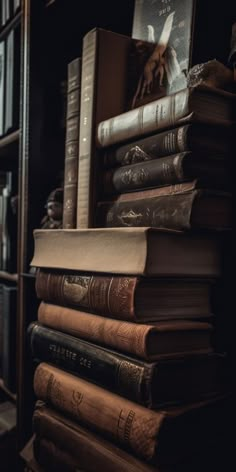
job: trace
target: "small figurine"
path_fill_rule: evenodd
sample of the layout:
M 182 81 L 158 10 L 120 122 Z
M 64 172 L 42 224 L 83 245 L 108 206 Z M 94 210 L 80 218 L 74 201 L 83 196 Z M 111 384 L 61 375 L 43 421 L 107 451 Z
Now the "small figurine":
M 61 229 L 62 227 L 63 204 L 63 188 L 56 188 L 49 194 L 45 207 L 47 210 L 47 215 L 45 215 L 41 222 L 41 228 L 44 229 Z

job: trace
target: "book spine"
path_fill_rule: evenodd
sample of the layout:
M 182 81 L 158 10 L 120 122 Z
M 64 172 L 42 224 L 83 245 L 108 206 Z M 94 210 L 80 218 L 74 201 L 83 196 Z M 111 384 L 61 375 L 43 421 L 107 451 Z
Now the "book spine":
M 68 65 L 68 78 L 67 101 L 67 113 L 66 136 L 65 155 L 64 178 L 64 190 L 63 213 L 63 228 L 67 229 L 76 228 L 77 197 L 78 169 L 78 151 L 79 133 L 80 111 L 80 91 L 81 69 L 81 59 L 77 58 Z
M 185 194 L 177 194 L 161 196 L 148 197 L 148 196 L 138 199 L 119 200 L 119 198 L 113 202 L 98 202 L 96 216 L 96 225 L 106 227 L 137 227 L 144 226 L 164 228 L 179 230 L 189 230 L 191 227 L 191 218 L 192 210 L 197 191 L 193 191 Z
M 104 315 L 113 316 L 120 319 L 135 321 L 135 314 L 134 299 L 137 282 L 137 277 L 101 276 L 79 275 L 69 275 L 47 272 L 49 271 L 37 270 L 36 281 L 36 290 L 37 296 L 45 301 L 62 305 L 81 307 L 87 308 L 93 311 L 102 313 Z
M 33 441 L 33 447 L 34 455 L 37 461 L 41 466 L 45 468 L 44 470 L 65 471 L 70 471 L 83 472 L 83 470 L 78 467 L 78 463 L 77 459 L 62 448 L 58 448 L 55 443 L 46 439 L 36 437 Z
M 188 140 L 188 132 L 189 126 L 187 125 L 153 135 L 149 136 L 140 140 L 135 141 L 116 148 L 108 148 L 104 150 L 103 161 L 105 168 L 135 164 L 149 160 L 174 154 L 185 151 L 190 151 Z
M 34 322 L 29 326 L 28 331 L 33 358 L 42 362 L 48 362 L 76 375 L 86 379 L 105 388 L 136 402 L 150 407 L 152 403 L 151 396 L 151 387 L 150 385 L 153 372 L 153 364 L 148 365 L 138 361 L 133 361 L 115 352 L 110 352 L 95 345 L 87 343 L 77 338 L 49 329 Z
M 96 62 L 95 58 L 96 54 L 96 32 L 91 32 L 84 37 L 83 43 L 82 66 L 81 93 L 81 118 L 80 122 L 79 159 L 78 195 L 79 205 L 77 209 L 77 228 L 87 228 L 91 226 L 91 209 L 92 193 L 90 172 L 92 155 L 91 154 L 92 139 L 93 119 L 93 113 L 95 98 L 95 76 Z
M 142 458 L 149 460 L 154 457 L 157 444 L 158 433 L 165 418 L 165 412 L 157 412 L 134 403 L 122 397 L 83 380 L 46 363 L 42 363 L 35 369 L 34 380 L 34 391 L 37 398 L 50 404 L 59 411 L 68 414 L 79 423 L 89 426 L 101 433 L 105 434 L 117 443 L 122 445 L 128 448 Z
M 189 90 L 185 89 L 172 95 L 166 96 L 114 117 L 100 122 L 97 128 L 96 140 L 99 147 L 104 147 L 140 136 L 173 127 L 179 123 L 181 119 L 190 119 L 191 115 L 189 111 Z
M 158 470 L 144 462 L 139 460 L 119 447 L 90 431 L 82 427 L 77 423 L 68 419 L 65 421 L 62 416 L 53 410 L 45 406 L 44 402 L 37 401 L 33 416 L 33 430 L 37 438 L 43 438 L 54 442 L 59 450 L 64 449 L 70 454 L 77 459 L 77 463 L 84 469 L 93 472 L 97 471 L 98 463 L 102 471 L 110 472 L 153 472 Z
M 107 194 L 128 192 L 134 190 L 161 186 L 175 184 L 187 180 L 183 166 L 184 159 L 188 153 L 179 153 L 150 161 L 121 167 L 114 170 L 107 170 L 104 174 L 104 193 Z
M 134 355 L 145 360 L 150 360 L 147 350 L 148 337 L 150 332 L 154 329 L 153 326 L 131 323 L 103 317 L 65 307 L 61 307 L 57 305 L 41 302 L 38 311 L 38 321 L 44 325 L 86 340 L 109 347 L 116 350 Z

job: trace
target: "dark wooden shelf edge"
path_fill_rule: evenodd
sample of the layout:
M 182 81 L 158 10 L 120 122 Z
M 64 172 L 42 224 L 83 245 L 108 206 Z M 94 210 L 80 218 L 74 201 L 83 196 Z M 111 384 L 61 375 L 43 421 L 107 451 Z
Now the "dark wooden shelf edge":
M 20 24 L 21 16 L 21 10 L 20 10 L 6 23 L 7 24 L 3 26 L 0 31 L 0 41 L 14 28 L 19 24 Z
M 0 388 L 9 398 L 15 402 L 16 402 L 17 398 L 17 395 L 8 390 L 9 389 L 5 386 L 2 378 L 0 378 Z
M 36 278 L 36 274 L 28 273 L 21 273 L 20 276 L 26 279 L 34 279 Z
M 56 0 L 48 0 L 46 4 L 46 8 L 50 7 L 51 5 L 55 4 Z
M 14 131 L 8 135 L 4 136 L 5 137 L 0 138 L 0 148 L 3 148 L 13 143 L 14 143 L 19 140 L 20 132 L 19 128 L 18 130 Z

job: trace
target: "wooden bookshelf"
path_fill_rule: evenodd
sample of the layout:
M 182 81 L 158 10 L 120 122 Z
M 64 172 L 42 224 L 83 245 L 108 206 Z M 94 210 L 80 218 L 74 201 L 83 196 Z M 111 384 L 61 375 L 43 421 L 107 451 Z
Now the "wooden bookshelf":
M 14 158 L 18 156 L 19 148 L 19 143 L 20 131 L 19 129 L 5 136 L 0 139 L 0 163 L 3 158 Z
M 13 29 L 19 25 L 21 20 L 21 10 L 20 10 L 0 29 L 0 41 Z

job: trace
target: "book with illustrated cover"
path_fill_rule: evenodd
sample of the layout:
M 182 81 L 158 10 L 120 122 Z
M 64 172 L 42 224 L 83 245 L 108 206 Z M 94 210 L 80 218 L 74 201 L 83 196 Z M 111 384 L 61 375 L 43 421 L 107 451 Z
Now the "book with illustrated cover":
M 212 0 L 205 2 L 201 0 L 136 0 L 134 11 L 132 37 L 141 40 L 145 40 L 153 42 L 155 46 L 146 63 L 143 73 L 140 77 L 140 83 L 136 91 L 136 104 L 144 93 L 152 91 L 158 94 L 167 95 L 186 87 L 188 72 L 192 66 L 215 59 L 226 65 L 228 59 L 232 24 L 236 19 L 236 11 L 232 2 L 224 11 L 224 20 L 222 20 L 222 5 Z

